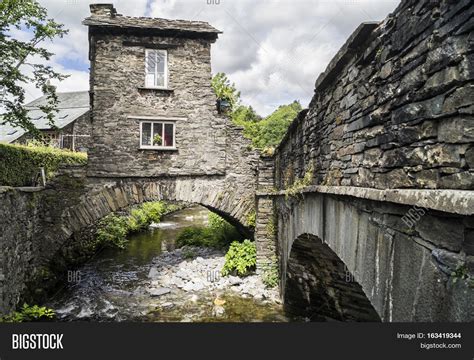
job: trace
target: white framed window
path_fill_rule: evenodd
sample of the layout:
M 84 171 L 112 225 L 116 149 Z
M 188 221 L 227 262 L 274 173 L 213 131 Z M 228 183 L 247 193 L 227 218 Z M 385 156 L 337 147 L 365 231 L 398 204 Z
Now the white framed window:
M 145 149 L 160 149 L 167 150 L 176 148 L 175 137 L 175 122 L 167 121 L 140 121 L 140 148 Z
M 145 87 L 150 88 L 155 88 L 168 89 L 168 55 L 166 50 L 150 49 L 145 49 Z

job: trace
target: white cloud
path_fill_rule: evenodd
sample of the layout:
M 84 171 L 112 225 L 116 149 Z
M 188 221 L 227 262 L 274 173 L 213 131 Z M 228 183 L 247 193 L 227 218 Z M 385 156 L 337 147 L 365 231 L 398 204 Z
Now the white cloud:
M 270 113 L 279 105 L 299 99 L 305 107 L 313 95 L 315 80 L 355 28 L 363 21 L 381 20 L 396 7 L 400 0 L 353 0 L 264 0 L 260 1 L 244 0 L 235 1 L 223 0 L 217 5 L 208 5 L 206 0 L 195 1 L 189 0 L 156 0 L 151 7 L 151 15 L 158 17 L 183 18 L 207 21 L 224 32 L 213 47 L 212 62 L 214 72 L 225 72 L 241 91 L 243 102 L 252 105 L 262 116 Z
M 88 61 L 87 28 L 80 23 L 89 13 L 88 4 L 98 2 L 113 2 L 119 13 L 132 16 L 148 16 L 207 21 L 224 32 L 213 46 L 212 55 L 213 72 L 226 72 L 242 93 L 242 101 L 251 105 L 264 116 L 280 105 L 299 99 L 305 107 L 313 95 L 315 79 L 324 70 L 330 60 L 354 29 L 363 21 L 381 20 L 398 5 L 399 0 L 238 0 L 111 0 L 97 1 L 75 0 L 40 0 L 41 4 L 47 8 L 49 15 L 69 28 L 69 34 L 57 41 L 44 45 L 57 55 L 52 59 L 58 71 L 72 74 L 69 78 L 57 86 L 60 91 L 84 90 L 88 88 Z M 31 96 L 37 96 L 38 91 L 32 87 L 27 90 Z

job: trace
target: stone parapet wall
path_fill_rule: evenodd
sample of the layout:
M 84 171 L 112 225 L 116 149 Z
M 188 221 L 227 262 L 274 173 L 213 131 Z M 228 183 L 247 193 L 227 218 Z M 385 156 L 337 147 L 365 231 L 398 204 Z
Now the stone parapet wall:
M 260 156 L 258 166 L 257 183 L 258 183 L 257 187 L 258 191 L 272 191 L 274 187 L 274 171 L 275 169 L 274 158 L 270 156 Z
M 276 185 L 280 189 L 290 186 L 298 178 L 302 178 L 309 169 L 314 169 L 314 184 L 353 186 L 376 188 L 474 189 L 474 73 L 473 56 L 474 46 L 472 16 L 474 5 L 470 0 L 453 1 L 403 0 L 397 9 L 379 25 L 372 23 L 362 24 L 348 40 L 316 82 L 315 94 L 307 111 L 302 112 L 294 122 L 276 152 Z
M 25 289 L 25 284 L 31 272 L 31 262 L 37 254 L 37 245 L 34 241 L 39 219 L 39 208 L 40 194 L 41 190 L 20 189 L 16 189 L 9 187 L 0 187 L 0 230 L 0 312 L 4 313 L 15 307 L 20 298 L 21 292 Z

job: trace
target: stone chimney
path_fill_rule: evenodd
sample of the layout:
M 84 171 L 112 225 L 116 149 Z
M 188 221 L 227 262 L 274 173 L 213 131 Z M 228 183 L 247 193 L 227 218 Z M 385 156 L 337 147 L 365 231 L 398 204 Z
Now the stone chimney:
M 90 4 L 90 9 L 92 18 L 93 17 L 109 17 L 107 18 L 115 17 L 116 13 L 116 9 L 114 8 L 113 4 Z

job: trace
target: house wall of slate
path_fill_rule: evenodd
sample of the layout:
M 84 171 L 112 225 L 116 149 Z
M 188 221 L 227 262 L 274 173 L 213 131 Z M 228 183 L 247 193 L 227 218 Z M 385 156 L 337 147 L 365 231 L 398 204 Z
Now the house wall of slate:
M 88 171 L 89 175 L 114 177 L 141 176 L 149 177 L 158 176 L 223 175 L 225 171 L 226 128 L 230 120 L 217 114 L 216 98 L 211 87 L 211 71 L 210 52 L 212 40 L 171 36 L 140 36 L 135 34 L 93 31 L 91 38 L 91 73 L 92 111 L 92 140 L 94 147 L 90 149 Z M 148 150 L 140 149 L 139 119 L 129 117 L 177 117 L 182 119 L 176 121 L 176 150 Z M 145 89 L 145 46 L 124 46 L 124 42 L 168 47 L 169 90 L 159 90 Z

